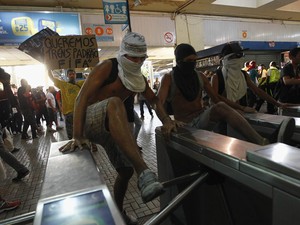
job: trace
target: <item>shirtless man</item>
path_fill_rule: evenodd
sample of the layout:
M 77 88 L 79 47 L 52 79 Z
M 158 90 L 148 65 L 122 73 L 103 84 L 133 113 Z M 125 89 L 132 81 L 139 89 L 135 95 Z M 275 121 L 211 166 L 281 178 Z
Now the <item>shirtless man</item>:
M 107 84 L 111 71 L 117 68 L 113 68 L 112 60 L 106 60 L 96 66 L 89 75 L 79 93 L 76 100 L 74 112 L 73 139 L 59 150 L 63 152 L 70 150 L 72 151 L 77 147 L 82 148 L 82 145 L 92 142 L 100 144 L 104 147 L 111 162 L 116 169 L 118 174 L 114 187 L 114 197 L 117 205 L 121 212 L 123 211 L 123 202 L 129 179 L 131 178 L 134 168 L 139 178 L 138 185 L 144 202 L 150 201 L 162 193 L 163 189 L 162 184 L 158 182 L 156 175 L 149 169 L 140 154 L 138 147 L 128 124 L 126 112 L 123 101 L 131 95 L 141 92 L 152 106 L 161 122 L 163 123 L 162 130 L 164 134 L 169 135 L 171 131 L 176 131 L 176 127 L 183 123 L 171 120 L 158 99 L 149 86 L 141 72 L 141 67 L 147 56 L 147 49 L 144 37 L 138 33 L 130 32 L 123 38 L 117 58 L 118 77 L 111 83 Z
M 245 137 L 249 141 L 261 145 L 266 145 L 270 141 L 263 137 L 256 132 L 245 119 L 242 115 L 232 108 L 233 107 L 248 112 L 252 110 L 247 107 L 241 106 L 217 94 L 212 88 L 209 82 L 203 73 L 197 73 L 195 70 L 196 61 L 198 57 L 194 48 L 188 44 L 179 44 L 175 50 L 175 56 L 177 65 L 173 69 L 173 71 L 165 75 L 162 80 L 158 94 L 160 101 L 164 104 L 167 99 L 170 101 L 173 109 L 175 119 L 181 121 L 185 122 L 190 126 L 200 129 L 208 129 L 209 121 L 220 122 L 226 122 L 235 130 Z M 290 138 L 295 126 L 295 121 L 291 118 L 288 119 L 283 121 L 278 132 L 277 142 L 278 141 L 282 142 Z M 215 104 L 205 111 L 202 104 L 202 90 L 204 90 Z M 172 92 L 172 86 L 173 88 L 173 95 Z

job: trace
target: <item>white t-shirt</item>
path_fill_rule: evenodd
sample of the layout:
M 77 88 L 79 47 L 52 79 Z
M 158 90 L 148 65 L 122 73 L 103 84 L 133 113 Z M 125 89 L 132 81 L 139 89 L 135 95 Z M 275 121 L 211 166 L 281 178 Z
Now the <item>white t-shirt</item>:
M 56 103 L 54 95 L 50 92 L 49 91 L 46 95 L 47 101 L 46 99 L 46 104 L 47 108 L 51 108 L 51 107 L 48 101 L 50 100 L 50 102 L 51 102 L 53 107 L 56 108 Z

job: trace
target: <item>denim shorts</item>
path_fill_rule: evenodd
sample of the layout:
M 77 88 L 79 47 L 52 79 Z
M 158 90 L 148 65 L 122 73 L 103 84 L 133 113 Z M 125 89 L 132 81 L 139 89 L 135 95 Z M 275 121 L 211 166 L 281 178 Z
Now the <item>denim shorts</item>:
M 118 146 L 114 141 L 111 136 L 110 132 L 106 128 L 105 124 L 106 118 L 107 106 L 109 99 L 101 101 L 88 106 L 86 113 L 84 133 L 85 137 L 89 139 L 91 142 L 102 145 L 105 150 L 108 157 L 115 169 L 123 167 L 132 167 L 132 165 L 124 154 L 120 150 Z
M 201 129 L 205 130 L 209 128 L 210 116 L 210 114 L 211 108 L 207 108 L 209 109 L 206 109 L 202 112 L 190 122 L 186 125 L 188 125 L 195 128 L 200 129 Z

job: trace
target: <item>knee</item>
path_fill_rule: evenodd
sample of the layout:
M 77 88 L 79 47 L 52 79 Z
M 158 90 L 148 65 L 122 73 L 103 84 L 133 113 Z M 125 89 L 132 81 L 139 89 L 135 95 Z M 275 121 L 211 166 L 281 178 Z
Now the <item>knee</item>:
M 108 101 L 107 107 L 107 111 L 111 113 L 113 113 L 117 112 L 120 108 L 124 108 L 124 104 L 120 98 L 116 97 L 111 97 Z
M 218 103 L 214 105 L 215 110 L 219 111 L 223 111 L 229 107 L 225 104 L 227 103 L 222 102 L 218 102 Z

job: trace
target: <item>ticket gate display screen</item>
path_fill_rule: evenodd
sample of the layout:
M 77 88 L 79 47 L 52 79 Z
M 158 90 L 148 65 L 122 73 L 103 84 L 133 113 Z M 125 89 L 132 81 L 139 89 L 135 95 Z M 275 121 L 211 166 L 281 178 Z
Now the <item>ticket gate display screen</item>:
M 98 190 L 93 192 L 81 194 L 73 196 L 69 196 L 61 199 L 48 202 L 45 202 L 43 205 L 41 220 L 40 220 L 42 225 L 55 225 L 59 224 L 64 225 L 116 225 L 105 197 L 102 190 Z

